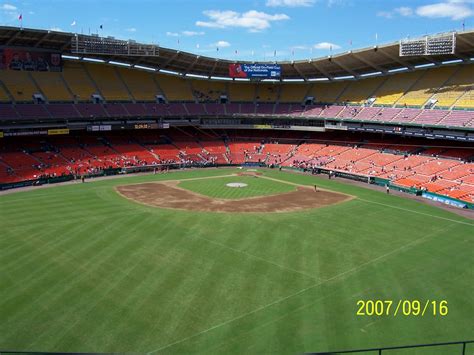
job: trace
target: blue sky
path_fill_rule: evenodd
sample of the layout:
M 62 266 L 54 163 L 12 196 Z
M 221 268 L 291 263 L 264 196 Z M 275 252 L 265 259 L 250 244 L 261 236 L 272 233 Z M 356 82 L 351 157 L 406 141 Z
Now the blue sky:
M 0 0 L 0 25 L 19 26 L 18 15 L 22 14 L 24 27 L 48 29 L 80 33 L 99 32 L 100 35 L 151 43 L 204 55 L 231 59 L 260 60 L 287 60 L 326 56 L 354 49 L 397 40 L 409 36 L 414 37 L 426 34 L 462 29 L 463 21 L 466 29 L 474 28 L 474 0 L 250 0 L 226 1 L 208 0 L 148 0 L 144 1 L 108 0 L 71 0 L 67 1 L 53 0 L 34 1 Z M 103 30 L 98 29 L 103 24 Z

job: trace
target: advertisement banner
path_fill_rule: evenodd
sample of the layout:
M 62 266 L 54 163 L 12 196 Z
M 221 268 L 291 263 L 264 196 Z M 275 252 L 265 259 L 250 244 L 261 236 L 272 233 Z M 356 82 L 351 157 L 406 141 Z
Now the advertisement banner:
M 4 48 L 0 50 L 0 69 L 8 70 L 27 71 L 62 71 L 62 62 L 61 53 L 56 53 L 40 51 L 32 49 Z
M 68 129 L 62 128 L 64 129 L 49 129 L 47 132 L 48 135 L 60 135 L 69 134 L 69 129 Z
M 422 197 L 435 201 L 439 202 L 456 207 L 462 208 L 466 208 L 467 207 L 466 203 L 448 198 L 449 197 L 443 197 L 438 195 L 425 192 L 422 192 Z
M 277 64 L 229 64 L 229 76 L 232 78 L 273 78 L 278 79 L 281 75 L 281 66 Z

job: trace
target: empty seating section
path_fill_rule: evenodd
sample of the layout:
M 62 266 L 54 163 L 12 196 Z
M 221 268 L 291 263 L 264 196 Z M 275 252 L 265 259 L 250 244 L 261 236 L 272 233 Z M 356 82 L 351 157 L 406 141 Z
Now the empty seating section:
M 62 73 L 58 72 L 30 72 L 33 78 L 41 89 L 46 98 L 50 102 L 58 101 L 65 102 L 69 102 L 73 101 L 73 97 L 67 88 L 62 77 Z
M 460 127 L 466 126 L 470 123 L 468 122 L 474 122 L 474 111 L 460 111 L 454 110 L 449 112 L 449 113 L 443 120 L 439 122 L 440 125 L 447 126 L 462 126 Z
M 196 99 L 200 102 L 216 102 L 220 99 L 221 95 L 227 95 L 226 83 L 218 81 L 200 80 L 192 80 L 191 83 L 193 90 L 194 95 Z
M 86 63 L 85 67 L 99 89 L 104 99 L 108 101 L 131 101 L 131 98 L 124 84 L 118 75 L 115 66 L 94 64 Z
M 374 96 L 376 99 L 375 103 L 381 105 L 386 105 L 391 106 L 395 104 L 417 81 L 424 73 L 421 71 L 408 72 L 410 73 L 395 74 L 388 77 L 387 79 L 374 94 Z M 403 106 L 403 101 L 399 103 Z
M 249 83 L 234 83 L 229 85 L 229 98 L 231 102 L 254 102 L 256 95 L 256 85 Z
M 468 95 L 466 98 L 462 98 L 465 93 L 470 89 L 472 93 L 472 87 L 474 75 L 474 64 L 460 66 L 459 68 L 443 86 L 436 91 L 434 97 L 437 101 L 437 106 L 448 108 L 452 106 L 461 107 L 474 107 L 474 103 L 471 96 Z
M 338 102 L 338 99 L 346 88 L 347 88 L 350 82 L 344 81 L 339 82 L 327 83 L 314 84 L 310 91 L 308 95 L 313 97 L 315 102 L 322 103 L 331 103 Z
M 379 77 L 375 78 L 368 78 L 350 82 L 349 86 L 337 100 L 339 102 L 347 102 L 355 104 L 361 104 L 366 102 L 372 95 L 376 90 L 387 78 L 385 77 Z
M 91 101 L 91 96 L 98 93 L 97 89 L 85 70 L 82 63 L 66 62 L 63 69 L 63 76 L 68 86 L 75 96 L 75 100 L 80 101 Z
M 399 99 L 399 104 L 410 106 L 423 106 L 435 93 L 437 88 L 441 87 L 457 70 L 459 68 L 452 66 L 447 67 L 437 68 L 424 71 L 422 76 L 408 92 Z
M 194 97 L 191 90 L 190 83 L 186 80 L 182 78 L 176 76 L 170 75 L 157 75 L 156 78 L 161 89 L 166 97 L 168 101 L 188 101 L 192 102 L 195 101 Z
M 0 81 L 6 86 L 16 102 L 32 102 L 34 94 L 40 93 L 40 90 L 36 86 L 32 80 L 30 76 L 30 72 L 21 71 L 5 70 L 0 70 Z
M 144 71 L 124 68 L 118 68 L 119 74 L 125 84 L 136 101 L 156 101 L 156 95 L 163 94 L 158 88 L 154 80 L 154 75 L 151 74 Z
M 202 102 L 217 102 L 222 95 L 227 95 L 231 102 L 294 103 L 301 104 L 306 96 L 313 96 L 316 103 L 326 104 L 343 103 L 358 105 L 365 103 L 371 97 L 376 98 L 375 105 L 390 106 L 405 106 L 421 108 L 431 98 L 437 100 L 436 108 L 474 108 L 474 64 L 465 64 L 433 68 L 393 74 L 388 76 L 317 83 L 248 83 L 248 82 L 189 79 L 167 74 L 156 74 L 142 70 L 119 67 L 103 64 L 65 61 L 62 73 L 46 72 L 31 72 L 4 70 L 0 71 L 0 102 L 27 102 L 32 101 L 33 94 L 42 92 L 49 102 L 91 101 L 91 95 L 101 93 L 106 101 L 156 101 L 156 95 L 164 94 L 169 101 Z
M 0 82 L 0 103 L 3 102 L 11 102 L 11 99 L 6 90 L 2 87 L 1 83 L 1 79 Z
M 257 90 L 256 102 L 269 102 L 273 103 L 277 101 L 280 86 L 276 84 L 259 84 Z
M 303 103 L 304 100 L 309 89 L 309 86 L 305 84 L 292 84 L 288 83 L 280 86 L 280 96 L 279 103 Z
M 260 161 L 269 164 L 300 167 L 322 166 L 328 169 L 386 178 L 399 185 L 409 187 L 425 188 L 429 191 L 471 202 L 474 195 L 474 163 L 465 163 L 460 159 L 473 159 L 474 149 L 437 147 L 421 150 L 421 155 L 411 155 L 395 153 L 397 151 L 420 151 L 420 146 L 396 145 L 392 142 L 376 141 L 372 143 L 356 144 L 345 144 L 326 134 L 327 140 L 323 142 L 308 142 L 298 145 L 296 141 L 301 141 L 303 134 L 294 133 L 292 144 L 285 141 L 292 135 L 281 135 L 286 138 L 282 140 L 267 137 L 265 132 L 253 131 L 250 138 L 245 138 L 249 133 L 236 131 L 226 143 L 216 132 L 201 132 L 172 129 L 161 132 L 149 132 L 131 133 L 135 136 L 113 134 L 47 137 L 44 141 L 24 139 L 15 144 L 19 138 L 8 139 L 8 145 L 4 140 L 0 140 L 0 183 L 20 181 L 37 178 L 44 175 L 53 176 L 72 174 L 94 173 L 97 169 L 158 164 L 164 162 L 171 163 L 189 161 L 199 162 L 216 161 L 222 164 Z M 273 137 L 278 137 L 280 132 L 272 132 Z

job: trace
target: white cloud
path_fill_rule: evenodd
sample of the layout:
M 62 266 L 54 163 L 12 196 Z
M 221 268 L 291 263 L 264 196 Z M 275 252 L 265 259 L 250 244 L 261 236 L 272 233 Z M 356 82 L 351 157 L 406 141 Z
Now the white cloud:
M 409 7 L 399 7 L 394 9 L 395 12 L 402 16 L 409 16 L 413 15 L 413 10 Z
M 1 10 L 6 11 L 16 11 L 17 9 L 17 7 L 13 5 L 5 3 L 6 4 L 1 5 L 0 8 Z
M 182 31 L 181 33 L 185 36 L 200 36 L 205 34 L 206 33 L 202 31 L 196 32 L 198 31 Z
M 166 36 L 177 37 L 179 36 L 179 33 L 173 32 L 166 32 Z
M 59 27 L 53 27 L 49 29 L 50 31 L 63 32 L 65 31 Z
M 420 6 L 415 9 L 404 6 L 396 8 L 391 11 L 384 10 L 377 13 L 377 16 L 389 19 L 393 18 L 396 15 L 407 17 L 415 14 L 421 17 L 432 18 L 450 18 L 455 21 L 470 17 L 474 15 L 474 10 L 471 4 L 474 4 L 474 0 L 445 0 L 447 1 Z
M 312 6 L 315 2 L 315 0 L 267 0 L 266 5 L 266 6 L 271 7 L 307 7 Z
M 447 0 L 449 1 L 427 5 L 421 6 L 416 9 L 416 14 L 423 17 L 432 18 L 450 18 L 453 20 L 459 20 L 467 18 L 473 16 L 474 12 L 473 7 L 469 5 L 473 1 L 465 0 Z
M 314 45 L 313 48 L 320 50 L 328 50 L 332 49 L 334 50 L 342 48 L 338 45 L 333 43 L 327 42 L 321 42 Z
M 201 27 L 216 28 L 229 28 L 234 27 L 245 28 L 252 32 L 256 32 L 264 30 L 271 27 L 271 22 L 278 21 L 287 20 L 290 18 L 285 14 L 268 14 L 264 12 L 260 12 L 255 10 L 251 10 L 244 13 L 240 13 L 233 11 L 208 10 L 203 12 L 204 15 L 208 17 L 210 21 L 197 21 L 196 25 Z
M 135 32 L 138 30 L 136 28 L 132 27 L 130 28 L 128 28 L 124 31 L 131 32 Z
M 211 47 L 215 47 L 222 48 L 229 47 L 232 45 L 228 42 L 223 40 L 221 40 L 215 43 L 210 44 L 209 46 Z

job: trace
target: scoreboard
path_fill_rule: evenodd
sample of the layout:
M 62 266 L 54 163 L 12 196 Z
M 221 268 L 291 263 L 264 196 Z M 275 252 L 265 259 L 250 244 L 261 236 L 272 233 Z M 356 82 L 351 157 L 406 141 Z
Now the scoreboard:
M 456 38 L 455 31 L 451 33 L 431 36 L 426 36 L 422 38 L 412 39 L 405 39 L 400 41 L 399 56 L 418 56 L 441 55 L 454 54 L 456 46 Z

